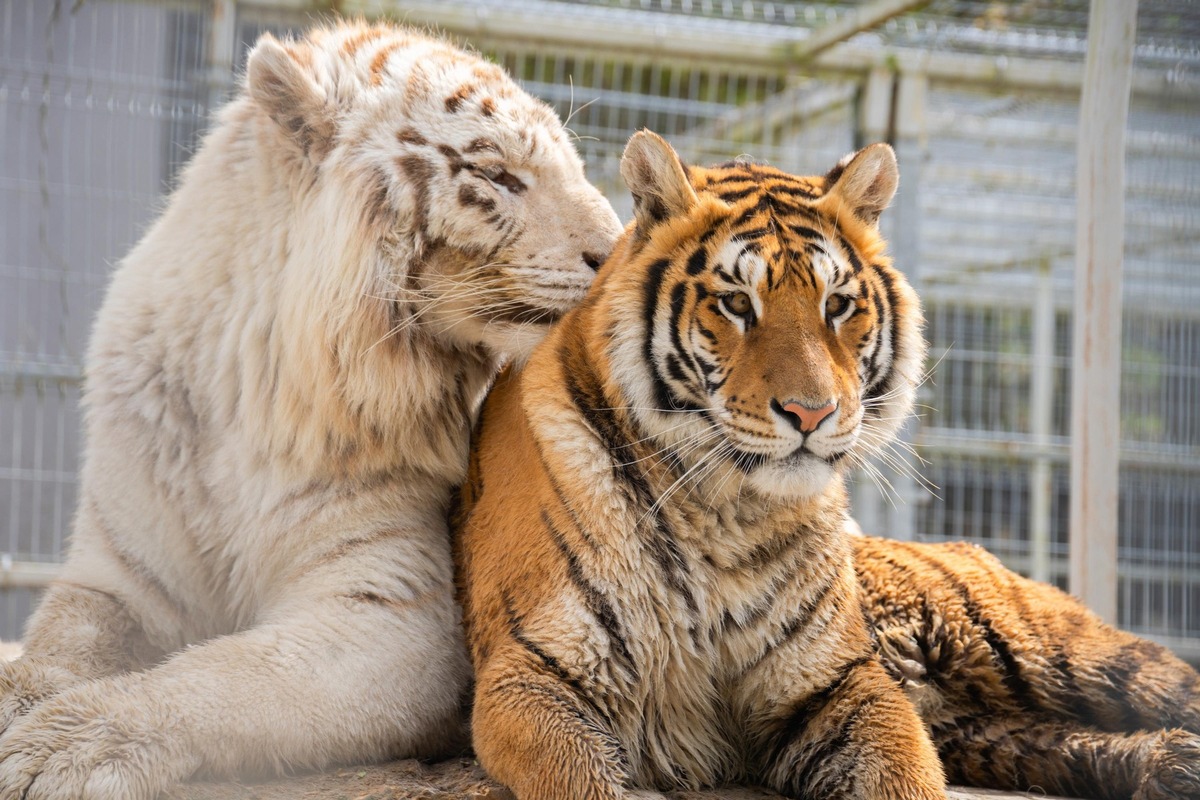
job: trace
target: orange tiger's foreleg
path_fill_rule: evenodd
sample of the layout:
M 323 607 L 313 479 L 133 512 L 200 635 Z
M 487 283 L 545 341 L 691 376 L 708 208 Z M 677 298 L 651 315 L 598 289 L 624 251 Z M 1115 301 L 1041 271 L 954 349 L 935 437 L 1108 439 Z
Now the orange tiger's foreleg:
M 789 797 L 838 800 L 945 800 L 945 783 L 939 758 L 912 704 L 874 657 L 852 662 L 828 686 L 793 704 L 768 746 L 765 775 L 769 786 Z
M 1031 715 L 1017 715 L 936 727 L 933 734 L 951 782 L 1005 790 L 1032 791 L 1102 800 L 1193 800 L 1200 797 L 1200 736 L 1181 730 L 1111 733 L 1081 727 L 1076 723 L 1042 718 Z
M 474 747 L 482 765 L 490 774 L 513 790 L 519 800 L 621 800 L 629 796 L 623 787 L 628 778 L 622 749 L 601 718 L 600 712 L 565 680 L 533 662 L 516 647 L 508 652 L 497 652 L 477 677 L 472 726 Z

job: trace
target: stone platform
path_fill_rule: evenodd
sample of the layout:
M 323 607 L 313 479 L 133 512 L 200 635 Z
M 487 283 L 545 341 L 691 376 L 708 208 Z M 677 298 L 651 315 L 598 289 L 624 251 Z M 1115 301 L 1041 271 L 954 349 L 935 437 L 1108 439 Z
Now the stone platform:
M 467 758 L 429 764 L 408 760 L 379 765 L 345 768 L 322 774 L 300 776 L 261 783 L 191 783 L 164 794 L 160 800 L 514 800 L 510 792 L 487 777 L 475 761 Z M 733 788 L 700 792 L 678 792 L 667 795 L 674 800 L 783 800 L 780 796 L 767 790 L 751 788 Z M 1010 793 L 953 787 L 947 791 L 951 800 L 1019 800 L 1027 798 L 1054 800 L 1040 794 Z

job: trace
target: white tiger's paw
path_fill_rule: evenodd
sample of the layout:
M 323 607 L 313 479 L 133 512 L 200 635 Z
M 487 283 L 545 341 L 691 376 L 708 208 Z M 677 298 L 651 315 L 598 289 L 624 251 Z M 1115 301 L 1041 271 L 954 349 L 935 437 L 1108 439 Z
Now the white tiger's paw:
M 74 673 L 60 667 L 32 658 L 26 658 L 15 661 L 0 664 L 0 734 L 4 733 L 16 719 L 47 698 L 80 681 Z
M 151 800 L 162 790 L 188 776 L 196 767 L 176 732 L 166 725 L 156 724 L 139 698 L 115 687 L 113 680 L 92 682 L 68 689 L 45 701 L 20 718 L 0 738 L 0 798 L 20 797 L 26 800 L 99 800 L 103 798 L 126 798 L 130 800 Z

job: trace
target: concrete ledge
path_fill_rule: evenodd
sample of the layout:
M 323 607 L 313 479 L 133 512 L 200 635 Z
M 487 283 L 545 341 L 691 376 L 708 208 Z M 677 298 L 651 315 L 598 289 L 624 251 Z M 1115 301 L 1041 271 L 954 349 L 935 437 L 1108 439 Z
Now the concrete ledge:
M 473 759 L 458 759 L 429 764 L 408 760 L 379 765 L 344 768 L 321 774 L 301 776 L 260 783 L 238 783 L 194 782 L 165 793 L 160 800 L 512 800 L 511 793 L 487 777 Z M 780 796 L 764 789 L 748 788 L 732 788 L 699 792 L 678 792 L 668 794 L 672 800 L 781 800 Z M 1022 798 L 1054 800 L 1043 795 L 1012 793 L 952 787 L 948 792 L 950 800 L 1018 800 Z

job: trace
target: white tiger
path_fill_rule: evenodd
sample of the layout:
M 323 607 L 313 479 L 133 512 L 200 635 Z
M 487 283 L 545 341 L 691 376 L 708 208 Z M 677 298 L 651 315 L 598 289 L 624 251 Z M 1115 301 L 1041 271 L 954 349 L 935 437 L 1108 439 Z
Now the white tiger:
M 446 521 L 449 492 L 464 476 L 470 421 L 486 386 L 504 356 L 523 357 L 555 318 L 579 302 L 621 229 L 612 208 L 589 182 L 559 119 L 492 64 L 440 41 L 390 26 L 345 22 L 289 44 L 262 37 L 250 56 L 244 90 L 221 114 L 160 218 L 117 269 L 95 326 L 86 371 L 86 444 L 79 503 L 67 563 L 29 624 L 23 657 L 0 670 L 0 798 L 146 798 L 198 771 L 222 774 L 442 753 L 464 741 L 459 707 L 469 672 L 453 592 Z

